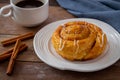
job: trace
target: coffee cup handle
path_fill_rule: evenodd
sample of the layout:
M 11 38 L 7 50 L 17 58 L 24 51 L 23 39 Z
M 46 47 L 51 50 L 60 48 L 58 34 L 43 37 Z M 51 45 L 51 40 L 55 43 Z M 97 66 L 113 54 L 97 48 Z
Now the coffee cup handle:
M 7 6 L 3 6 L 0 10 L 0 15 L 4 17 L 8 17 L 12 15 L 12 9 L 11 11 L 12 5 L 5 5 Z M 5 9 L 10 9 L 8 13 L 5 14 L 3 13 Z

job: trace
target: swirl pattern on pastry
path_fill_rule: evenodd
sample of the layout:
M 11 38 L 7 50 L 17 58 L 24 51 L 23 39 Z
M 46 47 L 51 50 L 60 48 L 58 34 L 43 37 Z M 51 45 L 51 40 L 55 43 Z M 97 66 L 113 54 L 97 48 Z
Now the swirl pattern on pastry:
M 58 54 L 59 54 L 63 57 L 69 60 L 86 60 L 93 59 L 97 57 L 101 54 L 102 54 L 106 47 L 107 42 L 107 38 L 105 33 L 103 33 L 102 29 L 101 29 L 97 26 L 93 24 L 87 22 L 81 21 L 74 21 L 72 22 L 68 22 L 64 24 L 59 26 L 55 31 L 52 36 L 52 42 L 53 46 Z

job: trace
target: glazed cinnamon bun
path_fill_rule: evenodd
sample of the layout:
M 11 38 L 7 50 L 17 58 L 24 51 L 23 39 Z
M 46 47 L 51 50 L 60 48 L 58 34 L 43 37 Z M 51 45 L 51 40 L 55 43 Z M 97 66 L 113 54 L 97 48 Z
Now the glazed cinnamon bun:
M 105 33 L 97 26 L 91 23 L 90 23 L 83 21 L 71 21 L 73 22 L 68 22 L 62 25 L 58 26 L 58 27 L 55 31 L 52 36 L 52 42 L 53 46 L 58 54 L 65 58 L 69 60 L 86 60 L 93 59 L 97 57 L 102 54 L 106 47 L 107 43 L 107 38 Z

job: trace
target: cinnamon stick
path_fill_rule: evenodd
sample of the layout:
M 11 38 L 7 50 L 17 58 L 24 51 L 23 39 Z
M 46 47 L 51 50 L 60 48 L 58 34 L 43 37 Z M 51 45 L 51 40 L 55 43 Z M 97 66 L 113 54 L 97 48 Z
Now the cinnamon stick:
M 1 55 L 0 58 L 0 62 L 3 61 L 11 56 L 11 54 L 3 54 L 5 55 Z
M 23 40 L 34 37 L 34 33 L 32 32 L 28 32 L 30 33 L 23 34 L 16 37 L 5 40 L 1 41 L 1 44 L 4 46 L 6 46 L 10 44 L 15 43 L 17 39 Z
M 12 72 L 15 62 L 15 60 L 20 49 L 20 45 L 21 41 L 20 39 L 17 39 L 16 43 L 11 56 L 8 66 L 7 70 L 6 74 L 7 72 L 7 75 L 10 75 Z
M 4 59 L 8 59 L 11 55 L 13 51 L 14 48 L 12 48 L 6 51 L 1 54 L 0 55 L 0 62 L 6 60 Z M 27 45 L 26 44 L 22 44 L 21 43 L 19 52 L 23 51 L 23 50 L 27 49 Z

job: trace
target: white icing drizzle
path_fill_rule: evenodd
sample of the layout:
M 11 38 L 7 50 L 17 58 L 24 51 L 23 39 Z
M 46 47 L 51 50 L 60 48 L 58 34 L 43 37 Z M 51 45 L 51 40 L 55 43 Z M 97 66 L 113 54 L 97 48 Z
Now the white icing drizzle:
M 66 31 L 65 26 L 63 23 L 62 25 L 61 25 L 63 30 Z
M 65 25 L 63 24 L 60 25 L 63 27 L 65 27 Z
M 95 30 L 96 32 L 97 30 L 95 25 L 94 24 L 93 26 Z
M 59 46 L 59 50 L 62 51 L 64 47 L 65 43 L 65 40 L 64 43 L 61 37 L 60 39 Z
M 77 42 L 76 38 L 75 40 L 74 38 L 74 46 L 76 46 Z
M 74 40 L 74 44 L 75 50 L 75 54 L 72 55 L 75 57 L 76 57 L 79 50 L 79 45 L 77 40 L 75 38 Z
M 84 21 L 85 26 L 88 24 L 86 23 L 88 22 Z
M 70 34 L 70 30 L 67 30 L 67 33 Z
M 79 50 L 79 45 L 77 40 L 76 43 L 76 47 L 75 54 L 77 54 Z
M 100 36 L 99 38 L 97 34 L 97 38 L 98 38 L 97 40 L 100 44 Z
M 101 48 L 103 46 L 104 42 L 104 36 L 105 34 L 103 32 L 102 37 L 102 42 L 100 46 Z

